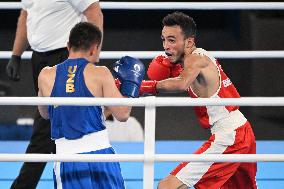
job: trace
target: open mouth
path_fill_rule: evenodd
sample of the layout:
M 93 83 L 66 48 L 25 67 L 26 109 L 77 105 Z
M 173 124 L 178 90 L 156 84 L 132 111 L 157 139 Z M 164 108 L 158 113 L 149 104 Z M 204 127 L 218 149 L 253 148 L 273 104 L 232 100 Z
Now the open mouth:
M 165 52 L 165 53 L 170 59 L 172 56 L 172 54 L 168 52 Z

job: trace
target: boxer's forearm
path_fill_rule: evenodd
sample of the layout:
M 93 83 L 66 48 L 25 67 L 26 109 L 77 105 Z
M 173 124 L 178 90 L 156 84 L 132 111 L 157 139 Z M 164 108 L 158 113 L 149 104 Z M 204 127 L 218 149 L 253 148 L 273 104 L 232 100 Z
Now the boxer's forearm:
M 39 104 L 38 108 L 40 115 L 45 119 L 49 119 L 48 106 L 40 105 Z M 41 90 L 38 91 L 38 96 L 41 97 L 43 96 Z

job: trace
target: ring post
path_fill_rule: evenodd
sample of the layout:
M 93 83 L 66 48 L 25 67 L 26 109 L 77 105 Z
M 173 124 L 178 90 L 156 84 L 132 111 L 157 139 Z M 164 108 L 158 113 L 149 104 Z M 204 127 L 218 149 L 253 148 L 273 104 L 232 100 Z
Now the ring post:
M 156 113 L 155 98 L 157 97 L 152 96 L 150 97 L 145 97 L 145 115 L 144 144 L 144 156 L 143 183 L 143 188 L 145 189 L 149 189 L 154 187 L 154 171 L 155 141 L 155 125 Z

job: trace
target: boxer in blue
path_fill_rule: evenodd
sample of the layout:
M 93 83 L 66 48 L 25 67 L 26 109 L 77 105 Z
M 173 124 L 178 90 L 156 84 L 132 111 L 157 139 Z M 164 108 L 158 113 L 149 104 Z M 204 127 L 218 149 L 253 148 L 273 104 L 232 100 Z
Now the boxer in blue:
M 71 30 L 68 44 L 69 56 L 66 61 L 53 67 L 47 67 L 42 70 L 38 79 L 38 96 L 49 97 L 68 97 L 72 98 L 87 97 L 107 97 L 111 98 L 138 97 L 141 83 L 145 73 L 145 69 L 143 63 L 137 59 L 127 56 L 123 57 L 115 63 L 114 68 L 116 77 L 118 77 L 121 83 L 120 92 L 117 88 L 111 72 L 105 66 L 96 66 L 93 62 L 98 58 L 99 47 L 102 35 L 99 29 L 95 26 L 87 22 L 83 22 L 78 24 Z M 77 154 L 81 153 L 94 154 L 115 154 L 114 149 L 111 147 L 104 122 L 102 107 L 98 106 L 38 106 L 39 110 L 43 118 L 51 119 L 51 138 L 56 141 L 56 154 Z M 123 178 L 121 172 L 119 163 L 115 162 L 57 162 L 54 166 L 54 172 L 55 188 L 62 189 L 119 189 L 125 188 Z M 126 121 L 130 115 L 131 107 L 127 106 L 109 106 L 108 108 L 112 113 L 114 117 L 120 121 Z

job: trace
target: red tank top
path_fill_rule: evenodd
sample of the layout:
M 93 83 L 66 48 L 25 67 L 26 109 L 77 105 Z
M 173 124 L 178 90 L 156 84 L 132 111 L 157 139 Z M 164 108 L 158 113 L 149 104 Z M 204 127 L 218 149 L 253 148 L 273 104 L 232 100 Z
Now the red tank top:
M 239 106 L 196 106 L 194 108 L 199 121 L 202 127 L 206 129 L 211 127 L 215 122 L 221 119 L 228 117 L 230 112 L 239 109 Z M 214 57 L 211 56 L 208 52 L 203 49 L 199 48 L 198 48 L 192 53 L 202 54 L 209 57 L 213 62 L 216 66 L 218 70 L 220 80 L 219 87 L 215 94 L 210 97 L 211 98 L 240 98 L 240 96 L 230 79 L 227 76 L 222 69 L 221 66 Z M 188 90 L 188 94 L 193 98 L 198 98 L 198 97 L 190 87 Z

